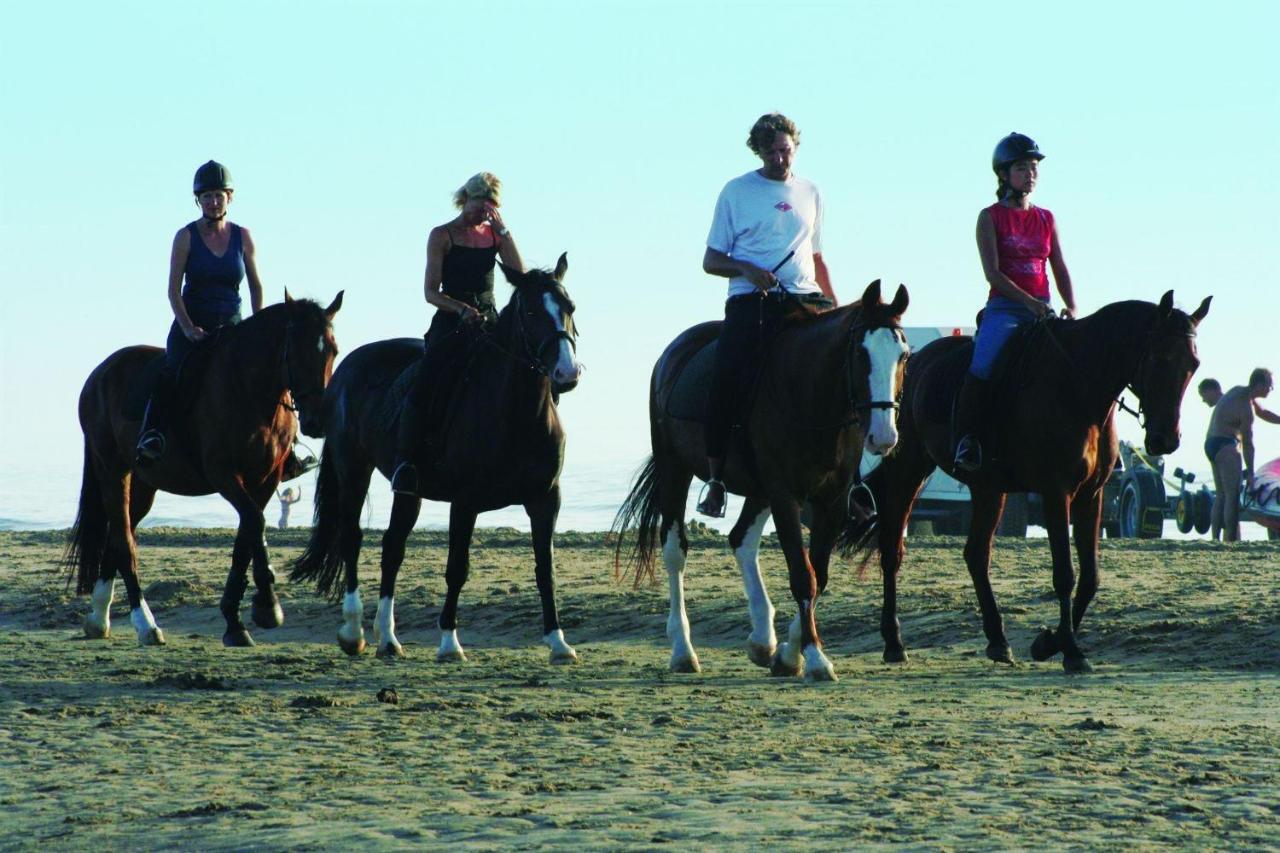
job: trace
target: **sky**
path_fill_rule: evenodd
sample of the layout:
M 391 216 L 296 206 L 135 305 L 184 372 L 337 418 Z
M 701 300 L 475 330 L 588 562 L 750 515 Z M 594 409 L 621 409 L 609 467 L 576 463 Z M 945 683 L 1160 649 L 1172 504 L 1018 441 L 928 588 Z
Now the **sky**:
M 528 264 L 548 267 L 566 250 L 586 375 L 560 407 L 569 435 L 568 466 L 647 456 L 647 374 L 666 343 L 687 326 L 721 316 L 726 284 L 699 267 L 715 199 L 725 181 L 758 166 L 744 143 L 755 117 L 776 109 L 793 118 L 802 132 L 795 170 L 819 184 L 825 203 L 824 252 L 838 297 L 852 301 L 873 278 L 910 289 L 907 326 L 969 324 L 986 295 L 973 237 L 977 212 L 995 199 L 989 156 L 996 141 L 1012 129 L 1032 135 L 1047 155 L 1033 201 L 1054 211 L 1082 314 L 1121 298 L 1156 301 L 1169 288 L 1186 309 L 1215 296 L 1198 340 L 1203 376 L 1241 385 L 1255 365 L 1279 369 L 1280 97 L 1273 47 L 1280 7 L 1270 2 L 1009 4 L 961 2 L 462 3 L 376 2 L 5 3 L 0 39 L 0 276 L 6 301 L 0 321 L 0 472 L 77 470 L 81 453 L 75 401 L 88 371 L 121 345 L 162 343 L 172 316 L 166 298 L 168 254 L 174 232 L 198 215 L 189 191 L 195 167 L 213 157 L 229 166 L 237 185 L 230 218 L 252 230 L 269 303 L 289 292 L 327 302 L 346 290 L 334 330 L 343 352 L 378 339 L 422 334 L 430 320 L 421 287 L 427 232 L 452 217 L 451 193 L 476 171 L 491 170 L 504 180 L 503 214 Z M 1183 409 L 1183 444 L 1169 463 L 1207 473 L 1201 447 L 1209 413 L 1191 392 Z M 1258 461 L 1280 456 L 1280 426 L 1257 428 Z M 1123 418 L 1121 437 L 1141 439 L 1133 419 Z

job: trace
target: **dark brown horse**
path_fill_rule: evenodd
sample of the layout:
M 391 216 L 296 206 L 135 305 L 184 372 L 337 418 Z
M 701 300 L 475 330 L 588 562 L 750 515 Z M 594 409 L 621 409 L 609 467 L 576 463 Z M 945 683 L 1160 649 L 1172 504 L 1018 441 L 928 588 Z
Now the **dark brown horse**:
M 1067 672 L 1091 670 L 1075 635 L 1098 586 L 1098 544 L 1103 488 L 1116 463 L 1118 448 L 1114 418 L 1119 396 L 1128 386 L 1140 399 L 1148 453 L 1171 453 L 1180 443 L 1179 418 L 1182 395 L 1199 363 L 1194 343 L 1196 328 L 1208 312 L 1211 296 L 1191 315 L 1174 308 L 1172 290 L 1157 305 L 1140 301 L 1117 302 L 1077 321 L 1044 320 L 1007 345 L 1006 370 L 1000 375 L 984 446 L 992 448 L 982 470 L 969 476 L 953 470 L 952 401 L 972 358 L 972 339 L 965 337 L 943 338 L 913 354 L 906 372 L 898 449 L 866 478 L 880 512 L 876 522 L 841 544 L 880 555 L 884 589 L 881 629 L 886 663 L 906 661 L 897 614 L 896 587 L 908 517 L 925 479 L 937 466 L 970 487 L 973 516 L 964 555 L 981 607 L 988 657 L 1001 663 L 1013 660 L 990 582 L 990 562 L 994 536 L 1008 492 L 1040 492 L 1043 501 L 1060 616 L 1057 631 L 1043 630 L 1030 650 L 1034 659 L 1043 661 L 1062 651 Z M 1076 586 L 1068 539 L 1068 524 L 1072 523 L 1081 576 Z
M 882 302 L 879 280 L 869 285 L 859 303 L 815 316 L 800 314 L 783 327 L 769 347 L 744 430 L 727 457 L 724 478 L 727 490 L 747 498 L 728 539 L 743 575 L 752 626 L 748 641 L 749 659 L 779 675 L 797 675 L 803 669 L 808 680 L 835 680 L 834 668 L 822 651 L 814 614 L 816 599 L 827 587 L 829 558 L 841 530 L 855 518 L 853 492 L 864 445 L 874 454 L 885 454 L 896 444 L 896 402 L 908 349 L 899 321 L 910 299 L 901 285 L 890 305 Z M 698 414 L 677 401 L 696 363 L 710 364 L 708 349 L 718 337 L 720 323 L 711 321 L 684 332 L 664 351 L 653 371 L 649 393 L 652 453 L 615 520 L 620 555 L 624 537 L 634 526 L 637 538 L 631 562 L 638 575 L 652 573 L 653 554 L 660 539 L 669 581 L 670 609 L 666 632 L 672 644 L 671 670 L 692 673 L 701 669 L 690 638 L 683 591 L 683 572 L 688 550 L 684 514 L 690 480 L 708 476 L 703 427 Z M 788 567 L 791 592 L 799 608 L 786 642 L 778 646 L 773 621 L 775 612 L 766 592 L 757 559 L 759 540 L 771 512 Z M 803 546 L 800 509 L 807 500 L 813 511 L 809 549 Z M 704 399 L 705 385 L 688 391 Z
M 439 617 L 441 637 L 437 660 L 466 660 L 457 636 L 457 602 L 469 570 L 469 549 L 477 513 L 521 503 L 530 517 L 537 584 L 543 608 L 543 642 L 550 647 L 552 663 L 573 662 L 577 653 L 565 642 L 556 611 L 552 543 L 560 503 L 559 478 L 565 441 L 554 398 L 576 386 L 581 369 L 575 357 L 573 305 L 562 283 L 568 264 L 563 254 L 554 272 L 539 270 L 522 273 L 503 265 L 503 273 L 515 289 L 494 326 L 473 341 L 456 391 L 444 407 L 444 419 L 432 443 L 443 449 L 443 459 L 433 470 L 422 469 L 419 478 L 420 496 L 395 494 L 389 526 L 382 539 L 381 582 L 375 629 L 377 655 L 399 657 L 405 653 L 395 635 L 394 592 L 408 537 L 418 516 L 422 498 L 451 502 L 446 598 Z M 292 568 L 292 581 L 315 581 L 321 594 L 336 597 L 338 574 L 345 568 L 345 589 L 338 643 L 349 654 L 360 654 L 365 645 L 357 571 L 362 537 L 360 515 L 374 467 L 390 478 L 395 464 L 397 423 L 402 403 L 422 360 L 423 342 L 419 339 L 396 339 L 361 346 L 342 362 L 326 394 L 324 412 L 326 439 L 315 492 L 315 521 L 309 546 Z
M 299 419 L 304 433 L 317 436 L 318 411 L 337 349 L 330 322 L 343 303 L 341 292 L 327 309 L 310 300 L 294 300 L 286 293 L 285 302 L 265 308 L 240 324 L 219 330 L 212 340 L 197 347 L 186 362 L 203 364 L 196 376 L 183 378 L 188 390 L 178 392 L 166 454 L 153 464 L 134 466 L 146 374 L 152 375 L 164 351 L 152 346 L 131 346 L 113 353 L 90 374 L 79 399 L 79 417 L 84 435 L 84 467 L 78 514 L 65 560 L 81 594 L 92 592 L 92 610 L 85 620 L 85 633 L 92 638 L 107 638 L 116 574 L 124 579 L 134 627 L 141 645 L 163 645 L 163 635 L 140 591 L 134 530 L 151 507 L 157 489 L 180 495 L 221 494 L 237 511 L 240 521 L 221 607 L 227 626 L 222 642 L 230 647 L 254 644 L 238 613 L 251 561 L 256 589 L 251 616 L 259 627 L 276 628 L 283 620 L 265 545 L 263 508 L 274 494 L 297 432 Z

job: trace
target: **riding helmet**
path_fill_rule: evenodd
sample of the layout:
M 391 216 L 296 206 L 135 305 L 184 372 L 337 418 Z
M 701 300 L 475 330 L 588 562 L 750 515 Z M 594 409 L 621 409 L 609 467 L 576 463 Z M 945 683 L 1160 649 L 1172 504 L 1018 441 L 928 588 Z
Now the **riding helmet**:
M 232 178 L 226 167 L 216 161 L 210 160 L 198 168 L 194 176 L 193 193 L 197 195 L 203 192 L 211 190 L 233 190 Z
M 998 172 L 1019 160 L 1028 159 L 1042 160 L 1045 156 L 1039 149 L 1035 141 L 1022 133 L 1012 132 L 999 141 L 993 153 L 992 160 L 993 171 Z

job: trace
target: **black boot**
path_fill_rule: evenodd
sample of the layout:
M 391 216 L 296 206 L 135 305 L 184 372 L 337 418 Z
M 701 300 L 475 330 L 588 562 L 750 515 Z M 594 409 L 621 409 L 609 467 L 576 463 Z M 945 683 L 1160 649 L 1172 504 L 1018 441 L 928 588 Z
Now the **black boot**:
M 985 410 L 988 406 L 990 383 L 968 372 L 958 397 L 954 421 L 955 433 L 960 436 L 957 446 L 953 465 L 957 471 L 968 473 L 974 473 L 981 469 L 983 462 L 983 453 L 980 441 L 981 427 Z
M 410 394 L 405 400 L 398 423 L 396 444 L 397 450 L 396 461 L 391 480 L 392 492 L 398 494 L 419 495 L 419 479 L 417 467 L 414 460 L 421 457 L 424 446 L 424 413 L 429 407 L 431 401 L 418 399 L 416 395 Z
M 712 518 L 725 518 L 726 490 L 721 477 L 724 463 L 722 459 L 709 458 L 709 476 L 696 508 L 699 513 Z
M 282 467 L 281 482 L 293 480 L 317 467 L 318 463 L 314 455 L 309 455 L 303 458 L 297 457 L 296 446 L 291 450 Z
M 159 375 L 145 411 L 136 448 L 136 464 L 143 465 L 154 463 L 164 455 L 167 443 L 164 433 L 167 427 L 168 415 L 168 382 L 164 375 Z

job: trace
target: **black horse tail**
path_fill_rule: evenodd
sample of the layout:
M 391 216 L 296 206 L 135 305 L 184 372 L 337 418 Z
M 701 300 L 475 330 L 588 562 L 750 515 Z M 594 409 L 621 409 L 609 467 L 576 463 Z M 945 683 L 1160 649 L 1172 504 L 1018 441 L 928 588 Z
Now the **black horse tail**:
M 634 571 L 634 581 L 637 588 L 644 577 L 654 580 L 654 555 L 661 516 L 658 504 L 658 485 L 657 466 L 654 457 L 650 456 L 646 462 L 636 473 L 631 490 L 619 509 L 611 528 L 611 533 L 616 534 L 615 545 L 615 580 L 620 581 L 625 577 L 626 571 L 620 569 L 624 540 L 634 527 L 636 534 L 636 541 L 627 560 L 627 570 Z
M 76 593 L 82 594 L 91 592 L 98 579 L 110 525 L 103 504 L 99 480 L 93 464 L 92 454 L 87 437 L 84 443 L 84 459 L 81 491 L 76 519 L 69 533 L 69 538 L 62 562 L 63 567 L 67 573 L 67 586 L 70 587 L 72 579 L 76 578 Z
M 850 497 L 850 505 L 844 524 L 837 537 L 835 546 L 844 558 L 848 559 L 860 554 L 862 567 L 879 551 L 879 516 L 874 509 L 884 504 L 886 493 L 884 465 L 875 467 L 862 481 L 865 492 L 859 496 L 856 486 Z M 866 492 L 871 495 L 868 501 Z
M 301 556 L 293 562 L 289 574 L 291 582 L 316 581 L 316 588 L 319 594 L 331 600 L 339 598 L 335 587 L 342 565 L 340 545 L 342 532 L 341 489 L 334 459 L 336 449 L 326 445 L 323 451 L 314 489 L 314 511 L 311 537 Z

